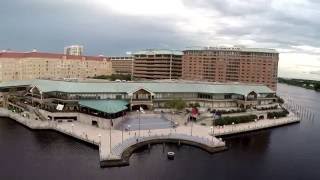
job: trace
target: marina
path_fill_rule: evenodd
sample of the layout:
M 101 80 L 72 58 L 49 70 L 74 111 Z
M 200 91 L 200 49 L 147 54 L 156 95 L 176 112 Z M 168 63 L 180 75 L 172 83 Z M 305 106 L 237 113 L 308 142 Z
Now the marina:
M 129 159 L 134 150 L 143 146 L 148 146 L 151 144 L 172 143 L 179 144 L 184 144 L 198 147 L 205 150 L 210 153 L 222 151 L 227 149 L 225 142 L 215 136 L 224 136 L 253 131 L 295 123 L 301 120 L 292 114 L 285 118 L 260 120 L 255 122 L 233 125 L 228 125 L 220 127 L 218 126 L 213 129 L 209 127 L 197 125 L 192 123 L 185 126 L 179 126 L 175 128 L 163 129 L 122 131 L 114 129 L 103 129 L 78 122 L 61 122 L 43 121 L 25 118 L 20 114 L 1 108 L 0 111 L 0 116 L 4 117 L 8 117 L 15 120 L 31 129 L 54 130 L 64 134 L 94 145 L 98 146 L 99 150 L 100 163 L 101 167 L 107 167 L 129 165 Z

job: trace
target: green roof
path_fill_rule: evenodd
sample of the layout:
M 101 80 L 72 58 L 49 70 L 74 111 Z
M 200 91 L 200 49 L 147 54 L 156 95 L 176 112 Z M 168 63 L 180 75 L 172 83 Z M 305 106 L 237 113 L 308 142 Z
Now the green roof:
M 91 109 L 93 109 L 110 114 L 116 113 L 127 109 L 128 102 L 123 100 L 79 100 L 79 102 L 80 106 L 87 107 Z
M 227 94 L 225 93 L 235 94 L 246 95 L 253 91 L 257 93 L 276 93 L 266 86 L 262 85 L 255 85 L 235 83 L 229 84 L 206 83 L 202 82 L 186 82 L 182 81 L 164 82 L 149 81 L 145 82 L 81 82 L 68 82 L 64 81 L 42 80 L 31 80 L 29 81 L 13 81 L 2 83 L 0 83 L 0 88 L 5 87 L 23 85 L 27 85 L 36 86 L 40 91 L 45 92 L 54 92 L 81 93 L 129 93 L 134 91 L 138 89 L 144 88 L 154 93 L 189 93 L 193 92 L 198 93 Z

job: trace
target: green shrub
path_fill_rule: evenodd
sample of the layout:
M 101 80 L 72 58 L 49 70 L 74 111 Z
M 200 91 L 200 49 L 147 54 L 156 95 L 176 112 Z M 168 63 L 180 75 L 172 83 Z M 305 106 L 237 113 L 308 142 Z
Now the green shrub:
M 215 113 L 222 114 L 226 114 L 239 113 L 246 112 L 246 110 L 242 108 L 243 109 L 233 109 L 229 111 L 225 110 L 216 110 L 214 109 L 210 112 Z
M 223 117 L 219 119 L 216 120 L 215 125 L 219 125 L 220 126 L 225 125 L 229 125 L 233 123 L 237 124 L 242 123 L 251 122 L 258 118 L 257 117 L 256 115 L 246 115 L 244 116 L 230 117 L 226 116 L 228 117 Z
M 289 113 L 286 109 L 282 108 L 284 109 L 280 112 L 268 112 L 267 114 L 267 118 L 270 119 L 277 118 L 286 117 Z
M 177 99 L 173 99 L 169 101 L 168 100 L 165 104 L 165 107 L 168 108 L 179 110 L 181 110 L 185 108 L 186 106 L 186 102 L 181 98 L 175 98 Z

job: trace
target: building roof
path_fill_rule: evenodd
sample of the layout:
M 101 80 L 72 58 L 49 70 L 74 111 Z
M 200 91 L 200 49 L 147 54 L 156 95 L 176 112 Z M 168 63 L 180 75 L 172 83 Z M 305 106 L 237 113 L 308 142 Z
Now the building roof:
M 201 93 L 226 94 L 226 93 L 235 94 L 246 95 L 253 91 L 257 93 L 275 93 L 271 89 L 266 86 L 262 85 L 255 85 L 234 83 L 222 84 L 214 83 L 174 81 L 172 82 L 156 82 L 152 81 L 142 82 L 113 82 L 115 81 L 107 82 L 68 82 L 64 81 L 44 80 L 31 80 L 27 81 L 12 81 L 0 83 L 0 87 L 21 86 L 25 85 L 36 86 L 41 92 L 56 92 L 79 93 L 93 93 L 91 92 L 100 93 L 126 93 L 128 94 L 138 89 L 144 88 L 155 93 L 188 93 L 192 92 Z
M 118 61 L 128 60 L 132 61 L 133 60 L 133 56 L 109 56 L 109 57 L 113 62 L 113 60 Z
M 233 47 L 193 47 L 187 48 L 183 51 L 198 51 L 202 50 L 213 51 L 233 51 L 246 52 L 250 52 L 267 53 L 277 53 L 279 52 L 274 49 L 260 48 L 249 48 L 241 46 L 237 46 Z
M 178 55 L 182 56 L 183 55 L 182 51 L 173 50 L 157 49 L 146 49 L 148 50 L 144 50 L 138 51 L 132 54 L 135 55 Z
M 120 112 L 127 109 L 128 102 L 123 100 L 79 100 L 80 107 L 81 106 L 86 107 L 92 109 L 93 109 L 110 114 Z
M 80 56 L 70 55 L 55 53 L 37 52 L 13 52 L 10 51 L 6 52 L 0 52 L 0 58 L 40 58 L 58 59 L 62 59 L 64 58 L 68 60 L 82 60 L 83 58 L 86 60 L 106 60 L 110 59 L 108 57 L 100 56 Z

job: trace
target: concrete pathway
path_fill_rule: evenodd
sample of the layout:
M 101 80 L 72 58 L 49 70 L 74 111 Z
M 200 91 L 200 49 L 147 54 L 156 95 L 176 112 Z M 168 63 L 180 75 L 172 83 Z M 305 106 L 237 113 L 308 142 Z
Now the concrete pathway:
M 300 122 L 300 119 L 292 113 L 290 113 L 287 117 L 283 118 L 275 119 L 269 119 L 259 120 L 255 122 L 244 123 L 231 125 L 221 126 L 215 126 L 214 129 L 214 136 L 218 136 L 229 135 L 246 132 L 252 131 L 269 128 L 273 127 L 280 126 L 288 124 Z

